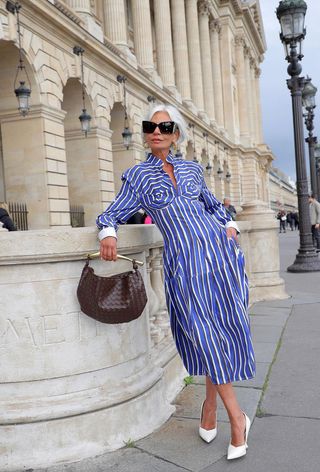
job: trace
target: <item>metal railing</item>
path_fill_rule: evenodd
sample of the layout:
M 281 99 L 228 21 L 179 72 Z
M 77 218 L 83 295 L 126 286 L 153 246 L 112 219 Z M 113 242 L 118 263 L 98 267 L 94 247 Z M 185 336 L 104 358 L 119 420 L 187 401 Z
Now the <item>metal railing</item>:
M 74 227 L 83 227 L 85 226 L 84 215 L 85 215 L 84 208 L 82 205 L 70 205 L 70 216 L 71 226 Z
M 10 202 L 8 202 L 8 206 L 10 215 L 12 219 L 18 230 L 23 231 L 29 230 L 28 229 L 28 217 L 27 219 L 28 212 L 26 203 Z

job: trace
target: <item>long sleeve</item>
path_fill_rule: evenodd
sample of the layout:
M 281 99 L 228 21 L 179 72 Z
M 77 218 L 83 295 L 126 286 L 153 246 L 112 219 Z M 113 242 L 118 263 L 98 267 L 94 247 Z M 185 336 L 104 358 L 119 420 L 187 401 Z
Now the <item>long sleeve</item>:
M 200 200 L 204 203 L 206 211 L 213 215 L 219 222 L 227 228 L 231 227 L 235 228 L 238 233 L 240 232 L 239 228 L 235 221 L 233 221 L 231 216 L 226 210 L 220 201 L 218 201 L 214 195 L 209 190 L 203 177 L 201 193 L 200 196 Z
M 98 216 L 96 223 L 100 230 L 99 237 L 100 240 L 108 236 L 116 237 L 116 232 L 120 224 L 124 224 L 129 218 L 141 208 L 141 205 L 137 195 L 129 181 L 127 179 L 125 173 L 122 176 L 122 186 L 119 192 L 111 203 L 103 213 Z

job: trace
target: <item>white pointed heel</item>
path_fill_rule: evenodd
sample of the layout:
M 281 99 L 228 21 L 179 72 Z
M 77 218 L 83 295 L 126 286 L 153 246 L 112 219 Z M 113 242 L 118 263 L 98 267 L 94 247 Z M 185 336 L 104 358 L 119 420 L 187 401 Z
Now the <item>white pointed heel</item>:
M 242 457 L 247 454 L 246 453 L 248 448 L 247 439 L 248 441 L 248 436 L 251 424 L 250 420 L 247 415 L 243 412 L 243 413 L 245 417 L 245 442 L 243 445 L 239 446 L 234 446 L 230 443 L 228 447 L 227 458 L 229 460 L 237 459 L 238 458 Z
M 204 400 L 201 407 L 200 417 L 199 436 L 207 443 L 208 443 L 212 442 L 215 438 L 217 434 L 217 427 L 213 429 L 209 430 L 207 430 L 201 427 L 201 424 L 203 412 L 203 408 L 205 401 L 206 400 Z

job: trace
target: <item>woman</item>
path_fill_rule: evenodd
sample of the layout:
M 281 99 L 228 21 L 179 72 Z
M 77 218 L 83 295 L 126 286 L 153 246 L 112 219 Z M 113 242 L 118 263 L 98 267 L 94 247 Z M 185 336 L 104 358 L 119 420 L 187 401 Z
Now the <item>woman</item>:
M 124 172 L 122 188 L 107 210 L 98 217 L 97 224 L 99 228 L 100 252 L 102 258 L 109 261 L 117 259 L 117 245 L 116 232 L 118 225 L 123 223 L 140 208 L 144 209 L 159 228 L 164 238 L 164 259 L 165 291 L 171 327 L 178 351 L 189 375 L 206 375 L 206 398 L 201 407 L 199 433 L 204 441 L 211 442 L 217 434 L 217 394 L 219 394 L 227 410 L 231 426 L 231 439 L 228 449 L 227 459 L 235 459 L 246 454 L 250 421 L 238 404 L 232 382 L 252 378 L 255 373 L 255 364 L 247 312 L 248 296 L 248 286 L 244 268 L 243 255 L 237 244 L 237 227 L 218 200 L 210 193 L 205 184 L 202 167 L 197 163 L 175 158 L 170 150 L 171 146 L 181 142 L 186 138 L 186 125 L 179 111 L 170 105 L 158 105 L 150 113 L 147 121 L 143 121 L 143 130 L 146 142 L 152 150 L 145 162 L 138 164 Z

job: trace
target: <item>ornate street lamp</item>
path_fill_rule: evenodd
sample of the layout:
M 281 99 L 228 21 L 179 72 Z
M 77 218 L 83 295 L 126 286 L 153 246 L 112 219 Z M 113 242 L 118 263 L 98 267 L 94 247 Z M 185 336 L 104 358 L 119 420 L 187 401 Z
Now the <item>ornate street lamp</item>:
M 218 171 L 217 169 L 217 173 L 219 180 L 222 180 L 223 178 L 223 171 L 219 165 Z
M 207 175 L 210 176 L 212 172 L 213 167 L 212 166 L 209 160 L 208 161 L 208 162 L 205 169 L 206 169 Z
M 313 126 L 314 114 L 314 109 L 316 108 L 315 97 L 317 90 L 317 88 L 312 84 L 311 79 L 307 77 L 306 82 L 304 88 L 302 92 L 302 104 L 306 111 L 304 115 L 305 119 L 305 124 L 308 131 L 309 135 L 305 140 L 308 144 L 309 152 L 310 176 L 311 186 L 312 192 L 317 200 L 318 198 L 318 191 L 315 160 L 314 151 L 315 145 L 317 142 L 317 137 L 313 137 L 314 124 Z
M 119 75 L 118 74 L 117 79 L 118 82 L 123 84 L 123 96 L 124 116 L 124 129 L 122 133 L 123 140 L 123 144 L 126 148 L 128 150 L 131 144 L 132 140 L 132 132 L 129 127 L 127 111 L 126 96 L 126 85 L 125 85 L 127 78 L 124 76 Z
M 80 57 L 81 63 L 81 77 L 82 99 L 82 112 L 80 116 L 79 117 L 81 128 L 85 135 L 86 138 L 89 131 L 90 131 L 90 127 L 91 117 L 87 112 L 85 104 L 85 97 L 84 76 L 84 70 L 83 55 L 85 51 L 82 47 L 78 46 L 74 46 L 73 51 L 73 53 Z
M 21 40 L 21 36 L 20 23 L 19 12 L 22 6 L 17 2 L 6 1 L 6 8 L 9 12 L 13 14 L 17 13 L 17 30 L 19 46 L 19 62 L 14 82 L 14 88 L 15 94 L 18 100 L 19 107 L 18 108 L 20 113 L 24 118 L 29 112 L 30 108 L 29 103 L 29 99 L 31 95 L 31 84 L 24 64 L 22 51 Z
M 231 177 L 232 177 L 229 169 L 228 168 L 226 175 L 226 179 L 227 183 L 230 183 L 231 181 Z
M 314 154 L 316 166 L 317 185 L 318 193 L 318 201 L 320 201 L 320 144 L 316 144 L 314 150 Z
M 302 42 L 305 37 L 306 31 L 304 27 L 304 22 L 307 6 L 304 0 L 282 0 L 279 4 L 276 13 L 281 26 L 280 38 L 284 45 L 285 49 L 286 59 L 289 63 L 287 71 L 291 78 L 286 81 L 291 94 L 292 100 L 296 168 L 298 204 L 299 212 L 299 218 L 300 246 L 294 262 L 287 270 L 291 272 L 299 272 L 320 271 L 320 263 L 313 245 L 312 239 L 308 197 L 308 183 L 307 179 L 303 133 L 302 92 L 305 85 L 305 79 L 299 76 L 302 70 L 300 62 L 302 58 Z

